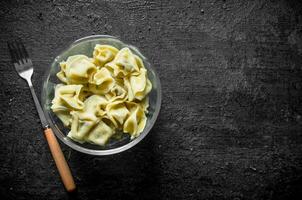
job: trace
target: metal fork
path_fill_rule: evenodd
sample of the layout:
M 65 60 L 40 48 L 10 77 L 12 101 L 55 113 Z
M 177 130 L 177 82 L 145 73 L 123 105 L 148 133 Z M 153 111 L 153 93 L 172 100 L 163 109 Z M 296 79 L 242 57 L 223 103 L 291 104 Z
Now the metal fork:
M 65 187 L 68 192 L 74 191 L 76 187 L 68 165 L 57 140 L 45 117 L 38 99 L 36 95 L 32 84 L 31 79 L 33 72 L 33 65 L 31 60 L 24 46 L 24 45 L 20 39 L 19 39 L 12 42 L 8 42 L 8 48 L 10 52 L 13 64 L 17 72 L 22 78 L 26 80 L 30 88 L 31 93 L 33 97 L 37 111 L 44 129 L 44 133 L 46 138 L 52 155 L 55 162 L 63 183 Z

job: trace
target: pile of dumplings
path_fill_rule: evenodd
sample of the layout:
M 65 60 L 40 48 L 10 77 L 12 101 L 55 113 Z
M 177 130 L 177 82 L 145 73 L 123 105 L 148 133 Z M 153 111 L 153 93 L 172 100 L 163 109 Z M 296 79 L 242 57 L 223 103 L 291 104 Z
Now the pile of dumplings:
M 77 55 L 71 56 L 65 61 L 60 63 L 61 71 L 56 74 L 62 84 L 57 84 L 55 88 L 55 96 L 52 102 L 51 109 L 63 123 L 65 126 L 70 128 L 68 137 L 80 143 L 87 142 L 103 146 L 108 142 L 108 140 L 118 133 L 124 133 L 129 134 L 132 139 L 140 135 L 146 125 L 149 102 L 148 95 L 153 86 L 147 76 L 147 71 L 140 57 L 132 53 L 129 48 L 118 49 L 109 45 L 101 45 L 97 44 L 94 49 L 92 58 L 82 55 Z

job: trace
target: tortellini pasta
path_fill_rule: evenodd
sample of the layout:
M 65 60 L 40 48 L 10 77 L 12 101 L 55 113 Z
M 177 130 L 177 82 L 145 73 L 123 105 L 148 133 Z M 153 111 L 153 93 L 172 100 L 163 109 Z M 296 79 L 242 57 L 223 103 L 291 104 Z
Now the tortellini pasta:
M 58 78 L 63 82 L 69 84 L 83 84 L 88 83 L 90 79 L 91 80 L 92 76 L 91 75 L 95 73 L 97 69 L 95 64 L 92 61 L 94 60 L 84 55 L 75 55 L 69 57 L 66 62 L 64 62 L 60 63 L 61 69 L 61 70 L 57 75 Z
M 96 64 L 102 67 L 107 63 L 113 60 L 118 52 L 119 50 L 112 46 L 108 45 L 101 45 L 97 44 L 94 49 L 93 56 L 95 59 Z
M 64 125 L 70 129 L 68 137 L 80 143 L 87 142 L 103 146 L 116 134 L 122 132 L 130 135 L 131 139 L 138 137 L 145 127 L 147 120 L 146 114 L 148 113 L 149 101 L 148 95 L 152 88 L 152 85 L 147 75 L 147 71 L 141 58 L 133 53 L 129 48 L 118 49 L 109 45 L 101 45 L 97 44 L 94 49 L 92 59 L 84 55 L 76 55 L 68 57 L 66 61 L 60 63 L 61 70 L 57 74 L 58 79 L 64 84 L 58 84 L 55 89 L 55 96 L 52 102 L 51 108 Z

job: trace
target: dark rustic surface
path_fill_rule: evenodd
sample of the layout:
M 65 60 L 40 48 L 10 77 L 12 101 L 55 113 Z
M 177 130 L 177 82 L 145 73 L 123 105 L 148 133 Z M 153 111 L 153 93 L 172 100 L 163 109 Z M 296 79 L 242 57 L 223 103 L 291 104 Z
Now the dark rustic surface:
M 227 1 L 214 0 L 205 2 L 197 1 L 126 1 L 110 0 L 104 1 L 82 0 L 46 1 L 42 3 L 31 1 L 1 1 L 0 6 L 0 90 L 1 94 L 0 173 L 0 196 L 6 199 L 69 199 L 61 183 L 43 135 L 29 90 L 25 82 L 19 78 L 12 68 L 6 46 L 6 41 L 14 36 L 22 37 L 25 42 L 35 65 L 33 80 L 36 91 L 40 94 L 44 71 L 48 67 L 52 60 L 67 44 L 81 37 L 96 34 L 108 34 L 117 36 L 127 42 L 139 47 L 150 60 L 158 71 L 162 82 L 163 92 L 162 110 L 153 130 L 143 141 L 132 149 L 118 155 L 102 157 L 89 156 L 72 150 L 61 144 L 74 175 L 79 190 L 75 197 L 80 199 L 266 199 L 299 199 L 302 187 L 302 6 L 298 1 Z

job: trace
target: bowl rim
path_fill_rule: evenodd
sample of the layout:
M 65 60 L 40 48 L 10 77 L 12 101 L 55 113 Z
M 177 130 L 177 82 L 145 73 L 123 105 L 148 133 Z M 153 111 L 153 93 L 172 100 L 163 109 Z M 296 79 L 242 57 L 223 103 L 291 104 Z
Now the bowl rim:
M 45 72 L 43 78 L 41 97 L 43 111 L 46 117 L 47 121 L 55 134 L 64 144 L 77 151 L 87 154 L 100 156 L 107 155 L 111 155 L 123 152 L 131 148 L 140 142 L 150 131 L 153 127 L 156 121 L 159 114 L 161 108 L 162 98 L 162 94 L 161 85 L 160 81 L 159 76 L 156 70 L 150 63 L 148 60 L 141 52 L 137 47 L 131 45 L 124 42 L 117 37 L 109 35 L 91 35 L 89 36 L 83 37 L 74 41 L 74 42 L 67 44 L 65 48 L 61 51 L 59 53 L 52 61 L 49 68 Z M 94 39 L 99 39 L 102 38 L 110 38 L 116 40 L 120 42 L 126 46 L 136 50 L 144 60 L 144 62 L 148 62 L 149 66 L 151 67 L 154 74 L 157 85 L 157 97 L 156 101 L 155 110 L 150 121 L 150 125 L 144 129 L 144 131 L 137 137 L 128 143 L 122 146 L 116 148 L 105 150 L 96 150 L 90 149 L 80 146 L 71 140 L 67 139 L 67 136 L 63 137 L 59 132 L 60 131 L 55 125 L 52 120 L 50 116 L 49 111 L 47 111 L 45 107 L 46 103 L 46 86 L 49 80 L 51 67 L 56 61 L 57 63 L 57 58 L 69 49 L 81 42 Z

